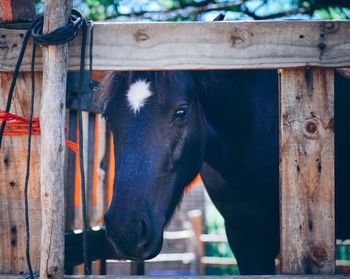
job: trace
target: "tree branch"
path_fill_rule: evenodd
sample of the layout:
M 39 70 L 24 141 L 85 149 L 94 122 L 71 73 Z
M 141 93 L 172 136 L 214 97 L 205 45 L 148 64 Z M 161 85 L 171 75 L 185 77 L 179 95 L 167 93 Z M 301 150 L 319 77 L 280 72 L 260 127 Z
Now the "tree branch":
M 299 7 L 291 10 L 260 16 L 256 14 L 259 9 L 267 3 L 267 1 L 263 1 L 253 12 L 247 9 L 244 4 L 251 0 L 239 0 L 217 3 L 216 0 L 206 0 L 199 2 L 192 0 L 192 2 L 168 9 L 159 11 L 149 11 L 145 10 L 139 11 L 134 11 L 130 13 L 118 13 L 118 16 L 129 17 L 136 19 L 164 20 L 185 19 L 192 19 L 200 14 L 213 11 L 229 11 L 237 8 L 241 13 L 250 17 L 255 20 L 267 20 L 296 15 L 298 14 L 311 16 L 316 10 L 332 7 L 337 7 L 350 8 L 350 1 L 338 0 L 321 0 L 315 3 L 315 2 L 308 0 L 310 7 Z M 114 15 L 106 19 L 115 19 Z

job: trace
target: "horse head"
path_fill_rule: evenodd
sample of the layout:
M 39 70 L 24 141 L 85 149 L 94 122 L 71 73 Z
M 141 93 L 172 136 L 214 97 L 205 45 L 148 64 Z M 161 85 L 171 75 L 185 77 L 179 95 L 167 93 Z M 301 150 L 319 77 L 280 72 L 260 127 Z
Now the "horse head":
M 105 220 L 107 235 L 120 258 L 139 260 L 149 259 L 157 255 L 162 247 L 164 228 L 170 219 L 177 205 L 181 199 L 184 189 L 194 178 L 200 170 L 204 155 L 205 127 L 204 117 L 198 97 L 195 80 L 190 72 L 183 71 L 161 72 L 155 72 L 111 73 L 102 84 L 101 95 L 104 102 L 103 113 L 112 131 L 114 138 L 114 151 L 116 160 L 113 197 L 108 210 L 105 215 Z

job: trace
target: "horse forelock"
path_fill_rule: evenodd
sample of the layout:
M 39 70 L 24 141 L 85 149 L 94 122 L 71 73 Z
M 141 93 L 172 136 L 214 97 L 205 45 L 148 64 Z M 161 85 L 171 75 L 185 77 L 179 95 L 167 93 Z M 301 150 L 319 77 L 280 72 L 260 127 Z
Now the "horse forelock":
M 156 91 L 158 100 L 163 103 L 166 95 L 171 88 L 176 89 L 182 81 L 177 72 L 173 71 L 145 71 L 143 72 L 113 72 L 107 75 L 101 83 L 99 90 L 94 94 L 94 104 L 98 107 L 100 111 L 103 111 L 110 100 L 117 94 L 124 94 L 130 108 L 135 114 L 144 104 L 147 98 Z M 138 89 L 140 90 L 133 90 Z

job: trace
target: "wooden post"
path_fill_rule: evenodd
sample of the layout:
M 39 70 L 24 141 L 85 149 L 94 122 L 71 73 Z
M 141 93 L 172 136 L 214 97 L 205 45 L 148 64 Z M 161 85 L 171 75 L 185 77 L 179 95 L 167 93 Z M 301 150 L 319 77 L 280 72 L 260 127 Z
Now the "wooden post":
M 26 164 L 27 140 L 27 135 L 19 135 L 15 136 L 6 136 L 3 138 L 2 147 L 0 151 L 0 273 L 5 273 L 28 274 L 28 269 L 26 264 L 25 245 L 24 196 L 23 197 Z M 28 198 L 29 202 L 30 228 L 31 241 L 30 252 L 31 261 L 34 272 L 39 272 L 40 250 L 40 232 L 41 222 L 40 199 L 40 185 L 39 169 L 40 157 L 39 153 L 40 149 L 40 137 L 33 134 L 31 148 L 31 161 L 29 183 L 29 193 Z M 34 0 L 0 0 L 0 22 L 4 23 L 21 22 L 32 20 L 35 16 Z M 29 99 L 31 82 L 31 77 L 29 72 L 21 72 L 18 77 L 13 97 L 11 112 L 28 119 L 30 107 Z M 13 75 L 12 73 L 0 72 L 0 108 L 4 109 L 5 107 L 10 85 Z M 36 92 L 35 93 L 34 116 L 39 116 L 40 93 L 41 83 L 41 73 L 35 73 Z M 24 33 L 23 31 L 12 38 L 17 42 L 10 45 L 15 48 L 20 48 Z M 9 45 L 2 44 L 3 48 L 9 49 Z M 7 36 L 0 31 L 1 38 Z
M 41 192 L 42 217 L 41 244 L 40 279 L 50 279 L 63 278 L 64 270 L 64 230 L 65 226 L 64 217 L 64 173 L 65 133 L 64 134 L 65 120 L 66 86 L 68 59 L 68 45 L 62 45 L 58 46 L 51 45 L 43 47 L 43 80 L 40 119 L 41 123 Z M 72 5 L 71 1 L 59 0 L 52 1 L 46 0 L 44 8 L 44 25 L 43 32 L 46 33 L 66 24 L 71 10 Z
M 281 229 L 281 255 L 282 273 L 289 274 L 333 274 L 335 270 L 334 204 L 334 82 L 333 69 L 312 68 L 310 69 L 284 69 L 279 71 L 280 79 L 280 185 Z

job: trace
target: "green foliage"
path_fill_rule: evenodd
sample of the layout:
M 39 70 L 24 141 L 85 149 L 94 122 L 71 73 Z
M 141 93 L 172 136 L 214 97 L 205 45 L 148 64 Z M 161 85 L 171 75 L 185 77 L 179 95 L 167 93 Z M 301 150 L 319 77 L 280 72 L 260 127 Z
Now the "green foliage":
M 252 19 L 259 20 L 264 19 L 287 18 L 310 19 L 350 19 L 350 1 L 346 0 L 73 0 L 73 6 L 84 13 L 88 19 L 99 20 L 125 20 L 129 21 L 140 20 L 166 21 L 199 20 L 211 20 L 220 12 L 224 12 L 228 20 L 247 19 Z M 43 0 L 35 0 L 38 14 L 43 13 Z
M 206 225 L 206 229 L 208 234 L 215 234 L 226 235 L 225 228 L 224 220 L 207 195 L 206 202 L 205 219 Z M 234 257 L 231 249 L 230 248 L 228 243 L 211 243 L 205 246 L 205 253 L 207 256 L 224 257 Z M 226 266 L 228 267 L 206 267 L 206 275 L 230 275 L 239 274 L 238 268 L 232 267 Z

